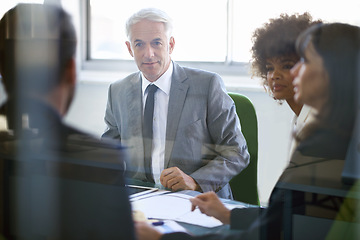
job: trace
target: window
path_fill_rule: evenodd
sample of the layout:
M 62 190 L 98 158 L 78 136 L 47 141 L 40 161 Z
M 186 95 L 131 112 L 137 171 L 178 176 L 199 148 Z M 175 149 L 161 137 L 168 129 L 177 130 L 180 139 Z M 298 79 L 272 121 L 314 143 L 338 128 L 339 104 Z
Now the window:
M 90 38 L 90 55 L 91 59 L 121 59 L 130 60 L 131 58 L 124 43 L 127 39 L 125 35 L 125 23 L 128 17 L 135 12 L 144 7 L 156 7 L 165 10 L 174 21 L 174 29 L 173 33 L 176 43 L 173 57 L 179 61 L 202 61 L 221 62 L 225 61 L 226 56 L 227 38 L 226 12 L 227 0 L 183 0 L 179 1 L 159 0 L 134 0 L 126 3 L 126 8 L 122 7 L 123 4 L 117 0 L 90 0 L 91 25 Z M 201 37 L 198 36 L 201 32 Z
M 114 0 L 88 0 L 90 25 L 89 44 L 87 55 L 89 60 L 115 60 L 132 60 L 124 43 L 127 39 L 125 35 L 125 21 L 133 13 L 144 7 L 157 7 L 167 12 L 174 19 L 174 29 L 173 33 L 176 43 L 172 58 L 177 61 L 199 62 L 236 63 L 243 62 L 247 63 L 251 58 L 251 38 L 253 31 L 271 18 L 277 17 L 282 13 L 292 14 L 296 12 L 301 13 L 307 11 L 316 19 L 320 18 L 326 21 L 339 21 L 359 25 L 360 2 L 356 0 L 328 1 L 324 0 L 304 0 L 300 3 L 287 0 L 275 0 L 271 1 L 255 0 L 250 1 L 234 0 L 134 0 L 126 2 L 126 8 L 122 1 Z
M 257 0 L 134 0 L 125 2 L 117 0 L 46 0 L 45 2 L 61 2 L 65 9 L 71 13 L 79 31 L 79 53 L 82 57 L 82 68 L 89 70 L 118 70 L 125 69 L 131 72 L 136 69 L 124 43 L 127 39 L 125 35 L 125 21 L 133 13 L 144 7 L 157 7 L 167 12 L 174 20 L 174 35 L 176 43 L 172 58 L 176 61 L 185 61 L 188 65 L 223 73 L 249 73 L 247 64 L 251 59 L 251 38 L 253 31 L 271 18 L 277 17 L 282 13 L 290 14 L 308 12 L 316 19 L 321 19 L 329 22 L 338 21 L 356 25 L 360 25 L 360 1 L 354 0 L 331 1 L 325 0 L 304 0 L 297 2 L 286 0 L 275 0 L 269 1 Z M 20 2 L 44 2 L 43 0 L 2 0 L 0 11 L 1 15 L 16 4 Z

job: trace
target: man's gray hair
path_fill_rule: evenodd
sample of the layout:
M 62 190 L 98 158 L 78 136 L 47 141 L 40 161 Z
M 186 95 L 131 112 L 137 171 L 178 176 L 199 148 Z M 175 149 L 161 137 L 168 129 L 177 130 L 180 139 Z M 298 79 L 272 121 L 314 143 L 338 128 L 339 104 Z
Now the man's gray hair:
M 145 8 L 135 13 L 127 20 L 126 25 L 126 34 L 128 38 L 129 41 L 131 41 L 131 27 L 142 20 L 147 20 L 157 22 L 162 22 L 164 25 L 167 38 L 170 39 L 172 32 L 173 26 L 173 22 L 171 18 L 163 11 L 159 9 L 155 8 Z

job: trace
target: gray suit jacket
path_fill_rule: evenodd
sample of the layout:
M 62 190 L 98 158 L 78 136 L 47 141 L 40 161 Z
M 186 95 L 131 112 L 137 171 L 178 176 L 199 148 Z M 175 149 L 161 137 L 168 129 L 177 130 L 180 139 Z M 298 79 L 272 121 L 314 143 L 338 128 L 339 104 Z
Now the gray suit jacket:
M 165 168 L 176 166 L 196 180 L 204 192 L 209 191 L 216 191 L 220 197 L 232 198 L 231 190 L 228 183 L 230 179 L 244 169 L 249 164 L 249 155 L 246 142 L 241 132 L 239 120 L 236 114 L 234 102 L 227 94 L 222 80 L 219 75 L 201 70 L 182 67 L 174 62 L 174 66 L 170 92 L 166 131 L 165 162 Z M 127 164 L 126 170 L 130 177 L 138 179 L 145 180 L 144 165 L 144 153 L 142 135 L 142 122 L 143 110 L 141 84 L 141 73 L 137 72 L 130 75 L 124 79 L 115 82 L 110 85 L 105 120 L 107 128 L 102 137 L 118 138 L 124 145 L 129 147 L 130 160 Z

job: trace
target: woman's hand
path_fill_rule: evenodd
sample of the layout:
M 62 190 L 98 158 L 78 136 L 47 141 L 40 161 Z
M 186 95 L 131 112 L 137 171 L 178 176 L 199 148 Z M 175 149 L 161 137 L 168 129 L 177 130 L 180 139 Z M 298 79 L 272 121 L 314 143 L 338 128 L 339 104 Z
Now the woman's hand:
M 192 209 L 190 210 L 194 211 L 197 207 L 203 213 L 209 216 L 212 216 L 216 218 L 225 224 L 230 224 L 230 210 L 226 208 L 214 192 L 207 192 L 197 196 L 194 198 L 190 199 L 190 200 L 192 204 Z

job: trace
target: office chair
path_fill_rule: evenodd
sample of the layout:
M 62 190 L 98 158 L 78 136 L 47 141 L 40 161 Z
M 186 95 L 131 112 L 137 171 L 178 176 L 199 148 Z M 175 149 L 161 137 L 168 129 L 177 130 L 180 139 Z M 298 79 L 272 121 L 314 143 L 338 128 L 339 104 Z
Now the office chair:
M 248 149 L 250 156 L 250 162 L 247 168 L 237 175 L 233 177 L 230 181 L 230 186 L 232 190 L 233 196 L 235 200 L 255 205 L 259 205 L 259 201 L 257 183 L 257 173 L 258 151 L 258 134 L 257 117 L 254 106 L 250 100 L 245 96 L 241 94 L 235 93 L 228 93 L 235 103 L 236 109 L 237 114 L 239 118 L 241 126 L 241 130 L 247 143 Z

